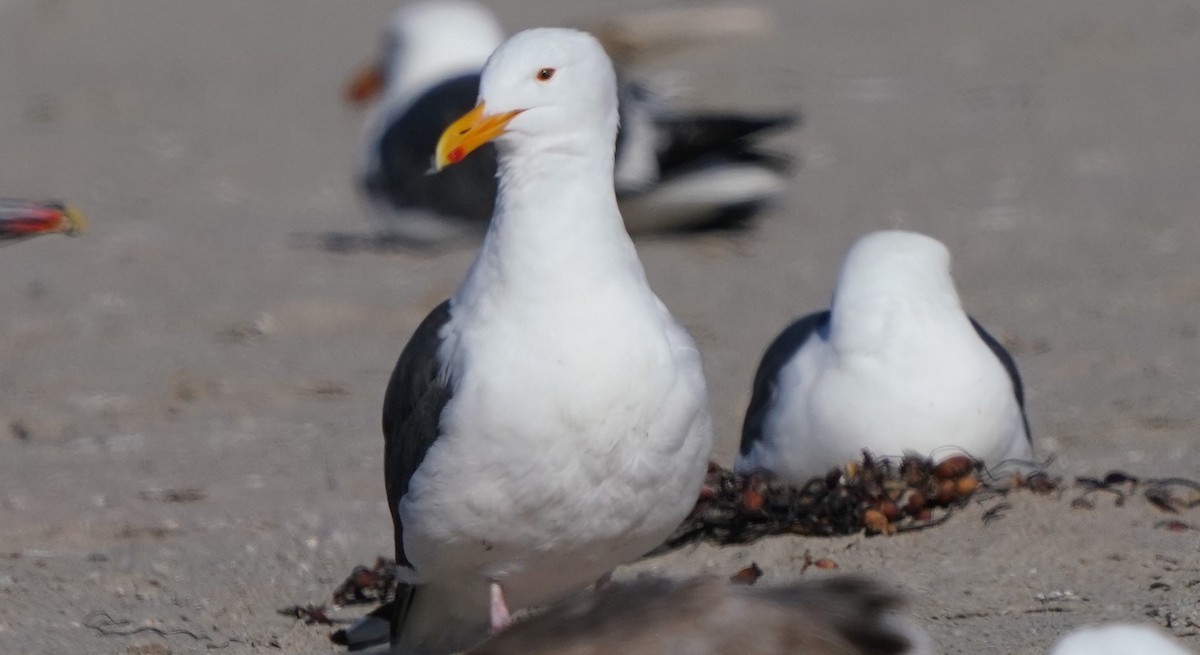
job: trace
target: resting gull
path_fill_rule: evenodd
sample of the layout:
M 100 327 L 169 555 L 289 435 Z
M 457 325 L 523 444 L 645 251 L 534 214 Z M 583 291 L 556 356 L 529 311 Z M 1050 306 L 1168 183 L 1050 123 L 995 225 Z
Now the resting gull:
M 699 492 L 713 440 L 706 389 L 698 347 L 650 289 L 617 207 L 612 178 L 617 119 L 615 73 L 599 42 L 576 30 L 541 28 L 518 33 L 495 51 L 484 68 L 477 107 L 447 128 L 437 146 L 437 166 L 456 164 L 485 143 L 497 144 L 500 183 L 496 207 L 478 256 L 453 296 L 427 316 L 403 351 L 387 388 L 383 416 L 386 488 L 395 529 L 396 556 L 406 588 L 398 593 L 392 643 L 427 654 L 465 649 L 507 623 L 508 611 L 555 602 L 658 546 L 691 509 Z
M 1014 360 L 998 341 L 963 311 L 951 277 L 949 252 L 941 242 L 916 232 L 880 231 L 863 236 L 850 249 L 843 264 L 830 310 L 810 314 L 792 323 L 767 349 L 757 372 L 743 430 L 740 455 L 734 467 L 739 471 L 767 470 L 794 482 L 803 482 L 859 456 L 864 448 L 880 456 L 898 456 L 910 451 L 940 459 L 963 451 L 991 466 L 1032 459 L 1032 443 L 1025 414 L 1023 387 Z
M 435 244 L 481 233 L 493 211 L 496 165 L 494 149 L 489 146 L 460 166 L 428 174 L 437 137 L 449 122 L 473 106 L 478 93 L 479 73 L 488 55 L 504 39 L 500 24 L 487 8 L 469 0 L 444 0 L 404 5 L 393 14 L 379 61 L 363 69 L 346 88 L 348 97 L 359 104 L 380 96 L 367 118 L 357 176 L 372 218 L 386 233 L 416 245 Z M 633 233 L 660 232 L 739 224 L 777 196 L 787 186 L 789 160 L 755 148 L 753 140 L 764 133 L 796 122 L 794 115 L 689 114 L 672 109 L 666 100 L 641 85 L 626 82 L 619 85 L 620 127 L 616 149 L 615 184 L 626 226 Z

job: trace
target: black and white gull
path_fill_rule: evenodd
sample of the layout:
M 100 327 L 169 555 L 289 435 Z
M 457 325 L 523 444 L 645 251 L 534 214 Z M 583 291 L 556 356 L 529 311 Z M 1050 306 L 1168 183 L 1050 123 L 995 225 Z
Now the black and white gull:
M 481 234 L 492 214 L 496 190 L 495 150 L 489 146 L 462 165 L 430 174 L 430 164 L 437 138 L 447 123 L 475 105 L 481 67 L 504 36 L 496 17 L 485 7 L 469 0 L 425 1 L 402 6 L 391 17 L 380 59 L 353 78 L 346 94 L 358 104 L 379 96 L 366 121 L 357 177 L 373 220 L 383 233 L 416 245 L 436 244 Z M 798 121 L 798 114 L 744 115 L 733 113 L 691 113 L 675 110 L 667 100 L 643 86 L 624 81 L 619 84 L 620 129 L 615 154 L 614 180 L 624 220 L 631 233 L 665 232 L 737 224 L 766 206 L 785 189 L 789 176 L 790 160 L 756 147 L 755 138 Z
M 768 348 L 756 374 L 735 469 L 742 471 L 766 470 L 798 483 L 859 457 L 864 448 L 879 456 L 900 456 L 910 451 L 939 459 L 964 452 L 991 466 L 1029 462 L 1033 457 L 1022 383 L 1014 360 L 1001 344 L 963 310 L 951 276 L 950 254 L 941 242 L 921 234 L 904 231 L 878 231 L 862 237 L 848 250 L 829 309 L 802 317 L 785 329 Z
M 698 347 L 650 288 L 618 210 L 613 185 L 613 154 L 617 124 L 616 74 L 600 43 L 582 31 L 543 28 L 518 33 L 495 51 L 483 71 L 477 106 L 445 130 L 437 146 L 439 167 L 469 161 L 470 152 L 494 141 L 499 161 L 499 190 L 495 210 L 476 260 L 452 297 L 429 314 L 403 350 L 387 389 L 383 415 L 386 487 L 395 529 L 396 556 L 406 590 L 399 593 L 392 642 L 423 653 L 444 653 L 467 648 L 506 622 L 509 611 L 563 599 L 658 545 L 689 512 L 699 493 L 713 439 L 706 388 Z

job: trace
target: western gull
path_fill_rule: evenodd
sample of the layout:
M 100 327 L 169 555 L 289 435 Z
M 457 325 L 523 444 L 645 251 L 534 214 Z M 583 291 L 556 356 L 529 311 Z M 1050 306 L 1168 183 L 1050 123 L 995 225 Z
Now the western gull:
M 69 236 L 76 236 L 84 230 L 86 224 L 82 215 L 71 207 L 59 201 L 36 202 L 27 200 L 11 198 L 0 198 L 0 243 L 25 239 L 46 234 L 65 234 Z
M 1172 655 L 1192 655 L 1192 651 L 1184 648 L 1180 641 L 1173 639 L 1156 626 L 1146 624 L 1113 623 L 1101 625 L 1082 627 L 1059 639 L 1048 654 L 1051 655 Z
M 706 387 L 697 345 L 651 290 L 618 210 L 613 185 L 613 154 L 617 122 L 616 74 L 600 43 L 584 31 L 544 28 L 520 32 L 501 45 L 484 66 L 477 106 L 446 129 L 437 146 L 437 166 L 455 164 L 485 143 L 495 142 L 499 158 L 499 192 L 494 213 L 476 260 L 451 298 L 428 314 L 401 354 L 386 392 L 383 416 L 386 485 L 403 583 L 393 624 L 393 642 L 429 654 L 466 649 L 506 622 L 508 611 L 555 602 L 656 547 L 691 510 L 701 486 L 713 440 Z
M 404 5 L 393 13 L 380 59 L 360 72 L 347 87 L 347 97 L 361 105 L 379 94 L 381 98 L 367 117 L 357 177 L 372 218 L 386 234 L 416 245 L 435 244 L 481 233 L 491 215 L 496 191 L 495 149 L 488 147 L 462 165 L 430 175 L 434 145 L 446 124 L 475 105 L 481 68 L 492 50 L 503 40 L 503 31 L 494 15 L 485 7 L 469 0 L 442 0 Z M 641 85 L 619 84 L 620 125 L 614 174 L 621 209 L 628 229 L 634 233 L 658 232 L 737 224 L 760 209 L 785 189 L 790 163 L 786 158 L 754 148 L 753 138 L 796 122 L 796 115 L 689 114 L 672 109 L 664 99 Z
M 794 482 L 803 482 L 859 456 L 864 448 L 880 456 L 901 456 L 908 450 L 940 459 L 963 451 L 991 466 L 1032 460 L 1032 442 L 1025 413 L 1023 386 L 1014 360 L 998 341 L 963 310 L 951 276 L 951 257 L 943 243 L 922 234 L 904 231 L 878 231 L 862 237 L 848 250 L 829 310 L 810 314 L 789 325 L 768 348 L 756 374 L 735 469 L 742 472 L 767 470 Z

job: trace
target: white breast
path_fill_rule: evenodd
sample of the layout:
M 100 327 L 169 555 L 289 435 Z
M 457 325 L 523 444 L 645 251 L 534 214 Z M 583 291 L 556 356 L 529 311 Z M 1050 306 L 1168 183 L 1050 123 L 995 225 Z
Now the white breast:
M 546 602 L 589 582 L 657 545 L 680 522 L 695 500 L 712 442 L 700 358 L 690 337 L 670 319 L 649 291 L 637 295 L 616 286 L 596 290 L 578 302 L 565 302 L 531 316 L 509 311 L 494 320 L 472 320 L 470 330 L 456 334 L 452 368 L 457 372 L 455 394 L 442 417 L 443 434 L 429 452 L 401 506 L 406 551 L 422 580 L 463 576 L 501 582 L 511 603 L 517 606 Z
M 780 373 L 778 398 L 765 424 L 761 456 L 775 469 L 797 480 L 805 480 L 860 456 L 864 448 L 879 456 L 901 456 L 910 451 L 923 456 L 946 456 L 960 449 L 992 466 L 1010 458 L 1029 458 L 1031 454 L 1010 378 L 1000 362 L 964 319 L 962 324 L 929 329 L 930 324 L 915 324 L 909 331 L 896 330 L 893 340 L 869 351 L 840 352 L 828 343 L 813 338 Z

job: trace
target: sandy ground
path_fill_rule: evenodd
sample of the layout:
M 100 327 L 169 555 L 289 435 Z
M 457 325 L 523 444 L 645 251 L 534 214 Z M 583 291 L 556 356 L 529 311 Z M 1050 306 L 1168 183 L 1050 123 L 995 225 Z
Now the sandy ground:
M 275 614 L 282 605 L 324 601 L 351 566 L 392 550 L 381 477 L 380 401 L 395 356 L 425 312 L 451 291 L 473 254 L 466 249 L 439 255 L 333 253 L 302 246 L 304 235 L 367 229 L 349 180 L 361 118 L 340 104 L 339 88 L 350 70 L 370 56 L 391 0 L 321 1 L 0 0 L 0 195 L 68 198 L 88 213 L 94 229 L 82 239 L 45 238 L 0 250 L 0 651 L 7 653 L 331 652 L 327 631 Z M 777 0 L 777 30 L 763 38 L 687 52 L 656 64 L 683 74 L 695 105 L 767 109 L 803 107 L 809 122 L 775 144 L 805 162 L 787 198 L 743 236 L 641 241 L 639 248 L 656 291 L 694 333 L 704 351 L 721 438 L 716 457 L 729 464 L 756 361 L 768 341 L 794 315 L 824 306 L 845 246 L 866 230 L 901 225 L 941 237 L 956 255 L 956 277 L 967 308 L 1011 344 L 1024 373 L 1037 449 L 1060 475 L 1095 474 L 1117 467 L 1139 475 L 1196 475 L 1200 465 L 1196 436 L 1200 378 L 1200 10 L 1194 3 L 1105 0 L 1014 0 L 998 3 L 904 0 Z M 1040 653 L 1066 628 L 1100 620 L 1166 621 L 1196 650 L 1200 531 L 1170 532 L 1154 526 L 1165 517 L 1139 498 L 1119 508 L 1103 497 L 1094 511 L 1070 509 L 1071 492 L 1059 499 L 1017 495 L 1003 519 L 985 524 L 975 504 L 938 529 L 890 538 L 771 539 L 746 547 L 687 549 L 637 567 L 669 574 L 730 573 L 755 560 L 773 583 L 792 580 L 805 549 L 908 591 L 914 614 L 946 653 Z M 564 23 L 657 3 L 493 1 L 510 28 Z

